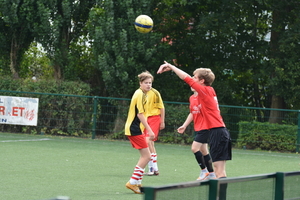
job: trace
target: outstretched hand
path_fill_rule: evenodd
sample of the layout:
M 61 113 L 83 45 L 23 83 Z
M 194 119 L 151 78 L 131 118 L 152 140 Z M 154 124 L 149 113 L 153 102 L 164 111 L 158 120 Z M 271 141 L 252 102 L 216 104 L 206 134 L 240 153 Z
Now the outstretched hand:
M 167 63 L 169 62 L 164 61 L 164 65 L 163 63 L 159 68 L 157 72 L 157 74 L 160 74 L 167 71 L 171 71 L 171 67 L 170 69 L 171 64 Z

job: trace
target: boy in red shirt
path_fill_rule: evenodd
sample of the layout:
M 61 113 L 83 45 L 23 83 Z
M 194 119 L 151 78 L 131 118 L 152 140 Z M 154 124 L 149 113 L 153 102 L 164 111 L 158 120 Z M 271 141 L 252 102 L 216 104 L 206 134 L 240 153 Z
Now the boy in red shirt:
M 194 123 L 195 138 L 192 144 L 191 149 L 195 156 L 195 158 L 197 162 L 201 169 L 199 177 L 198 176 L 197 180 L 213 179 L 217 177 L 216 176 L 213 169 L 212 164 L 211 158 L 208 151 L 208 145 L 207 145 L 210 134 L 209 130 L 201 128 L 203 117 L 201 111 L 201 104 L 199 104 L 198 98 L 198 94 L 192 87 L 191 89 L 194 93 L 194 94 L 190 96 L 189 101 L 190 105 L 189 106 L 190 112 L 187 118 L 183 124 L 184 125 L 180 126 L 177 130 L 179 134 L 180 133 L 183 134 L 187 126 L 193 121 Z
M 171 71 L 175 72 L 177 76 L 183 80 L 198 93 L 198 100 L 201 105 L 202 121 L 200 127 L 205 130 L 206 129 L 210 131 L 210 136 L 209 140 L 210 152 L 213 163 L 215 173 L 217 178 L 223 178 L 227 177 L 226 172 L 226 160 L 232 160 L 231 145 L 231 140 L 229 132 L 226 128 L 220 113 L 217 97 L 215 91 L 211 86 L 215 78 L 215 76 L 211 70 L 207 68 L 199 68 L 195 70 L 192 77 L 185 72 L 174 66 L 165 61 L 165 63 L 161 65 L 157 72 L 159 74 L 167 71 Z

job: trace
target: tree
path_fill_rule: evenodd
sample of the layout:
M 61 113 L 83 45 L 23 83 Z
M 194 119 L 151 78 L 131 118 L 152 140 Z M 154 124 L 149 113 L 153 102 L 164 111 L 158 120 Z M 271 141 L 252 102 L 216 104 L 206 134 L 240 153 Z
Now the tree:
M 29 47 L 31 43 L 34 39 L 33 29 L 33 25 L 37 20 L 35 9 L 37 5 L 37 1 L 31 1 L 9 0 L 0 0 L 1 24 L 1 39 L 3 42 L 2 53 L 4 53 L 4 58 L 8 58 L 7 53 L 9 53 L 10 63 L 10 70 L 12 75 L 15 79 L 19 78 L 19 73 L 20 63 L 22 59 L 23 54 Z
M 0 74 L 3 75 L 11 75 L 11 71 L 6 69 L 10 67 L 9 66 L 10 44 L 10 40 L 8 40 L 9 31 L 9 27 L 8 27 L 3 19 L 3 15 L 0 10 L 0 42 L 1 46 L 0 51 Z
M 217 77 L 213 85 L 218 93 L 220 103 L 225 104 L 262 106 L 266 104 L 264 99 L 258 94 L 265 89 L 259 85 L 264 83 L 264 79 L 253 75 L 260 70 L 260 67 L 265 54 L 268 43 L 265 39 L 264 31 L 267 31 L 267 24 L 262 22 L 262 19 L 257 18 L 263 14 L 263 8 L 259 7 L 251 7 L 248 3 L 231 1 L 166 1 L 161 2 L 158 7 L 157 12 L 164 20 L 161 24 L 161 30 L 169 39 L 172 43 L 172 48 L 179 67 L 192 74 L 193 70 L 199 67 L 207 67 L 212 69 Z
M 242 1 L 229 0 L 225 1 L 177 1 L 163 0 L 158 5 L 157 11 L 163 20 L 161 28 L 162 33 L 169 36 L 178 66 L 189 72 L 198 67 L 210 67 L 215 73 L 217 78 L 213 84 L 219 95 L 220 103 L 261 107 L 282 108 L 289 108 L 299 104 L 293 96 L 298 93 L 299 78 L 296 72 L 299 67 L 299 60 L 295 52 L 299 52 L 299 16 L 297 12 L 299 5 L 299 1 L 254 1 L 250 0 Z
M 135 90 L 138 86 L 137 75 L 143 71 L 147 70 L 154 74 L 159 64 L 155 58 L 158 53 L 157 45 L 160 41 L 161 37 L 159 33 L 152 32 L 145 34 L 140 33 L 135 30 L 134 25 L 135 18 L 142 13 L 151 16 L 154 8 L 152 2 L 147 0 L 137 0 L 127 1 L 99 1 L 104 4 L 100 4 L 91 11 L 91 18 L 90 31 L 93 42 L 92 46 L 95 59 L 95 67 L 99 73 L 99 78 L 103 79 L 107 95 L 117 97 L 123 97 L 130 98 Z
M 271 32 L 270 51 L 269 58 L 271 67 L 269 83 L 272 96 L 272 101 L 271 108 L 291 108 L 292 106 L 299 105 L 298 100 L 300 94 L 298 89 L 300 82 L 299 80 L 300 76 L 298 72 L 299 68 L 300 70 L 299 56 L 294 53 L 299 51 L 300 30 L 299 21 L 300 21 L 298 12 L 300 8 L 300 1 L 279 1 L 270 5 L 270 9 L 272 14 L 272 25 Z M 276 110 L 272 110 L 270 116 L 270 123 L 282 123 L 282 112 Z
M 33 42 L 30 46 L 30 48 L 24 53 L 22 63 L 21 61 L 20 68 L 20 72 L 19 74 L 21 78 L 30 78 L 30 79 L 34 76 L 38 79 L 52 79 L 53 77 L 53 68 L 51 68 L 50 61 L 46 54 L 43 50 L 41 46 L 35 42 Z
M 69 46 L 74 46 L 87 36 L 87 33 L 85 28 L 88 21 L 90 9 L 95 5 L 96 0 L 61 0 L 59 1 L 47 1 L 47 6 L 40 7 L 41 11 L 44 10 L 44 16 L 48 18 L 48 19 L 42 22 L 42 23 L 35 27 L 38 34 L 37 41 L 41 43 L 45 50 L 52 63 L 54 70 L 54 76 L 56 80 L 61 80 L 66 77 L 72 77 L 74 72 L 72 63 L 76 63 L 73 59 L 78 59 L 78 54 L 73 56 L 71 52 L 78 52 L 76 51 L 71 51 Z M 86 45 L 85 43 L 81 43 L 82 46 Z
M 97 72 L 98 78 L 103 84 L 97 87 L 103 87 L 102 92 L 109 96 L 127 98 L 131 98 L 134 92 L 139 86 L 137 75 L 147 70 L 154 75 L 160 63 L 157 62 L 157 56 L 160 53 L 158 44 L 163 36 L 153 30 L 152 32 L 144 34 L 137 32 L 134 27 L 135 18 L 141 14 L 145 14 L 151 17 L 154 9 L 152 1 L 144 0 L 132 0 L 116 1 L 99 1 L 99 3 L 91 12 L 90 34 L 92 41 L 92 45 L 94 60 L 94 65 Z M 114 132 L 118 132 L 124 129 L 123 125 L 126 119 L 124 119 L 128 111 L 127 106 L 127 101 L 119 102 L 110 101 L 109 103 L 113 104 L 117 103 L 118 109 L 118 113 L 115 120 Z

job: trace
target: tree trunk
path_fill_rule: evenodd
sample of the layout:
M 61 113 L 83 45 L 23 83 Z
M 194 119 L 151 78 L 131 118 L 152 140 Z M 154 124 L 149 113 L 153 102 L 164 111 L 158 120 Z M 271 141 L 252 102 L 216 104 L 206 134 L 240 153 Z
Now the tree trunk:
M 54 64 L 53 68 L 54 66 L 54 76 L 55 80 L 61 80 L 62 78 L 61 69 L 60 65 L 56 63 L 57 64 Z
M 282 123 L 283 115 L 284 114 L 283 111 L 273 110 L 270 111 L 269 123 L 276 123 L 280 124 Z M 271 108 L 277 108 L 282 109 L 284 106 L 284 101 L 282 97 L 280 97 L 273 95 L 272 97 Z
M 273 22 L 272 27 L 270 42 L 271 48 L 271 57 L 272 59 L 276 59 L 280 55 L 279 44 L 280 35 L 284 32 L 285 25 L 283 20 L 282 19 L 283 15 L 281 11 L 279 10 L 274 10 L 272 14 L 272 18 Z M 272 95 L 271 104 L 271 108 L 278 109 L 282 109 L 284 106 L 284 100 L 281 96 Z M 271 110 L 269 120 L 270 123 L 282 123 L 280 116 L 282 113 L 282 111 L 275 110 Z M 274 71 L 273 71 L 270 78 L 272 79 L 277 76 L 276 75 Z
M 18 71 L 17 68 L 17 57 L 19 48 L 15 36 L 13 36 L 12 39 L 11 43 L 10 58 L 10 68 L 12 75 L 14 79 L 18 79 L 19 77 Z

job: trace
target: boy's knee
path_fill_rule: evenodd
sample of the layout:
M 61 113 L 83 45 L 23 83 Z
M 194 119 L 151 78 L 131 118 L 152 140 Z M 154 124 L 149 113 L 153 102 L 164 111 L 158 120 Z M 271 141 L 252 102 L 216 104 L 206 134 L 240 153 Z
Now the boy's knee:
M 191 149 L 192 152 L 195 153 L 200 150 L 192 146 Z

